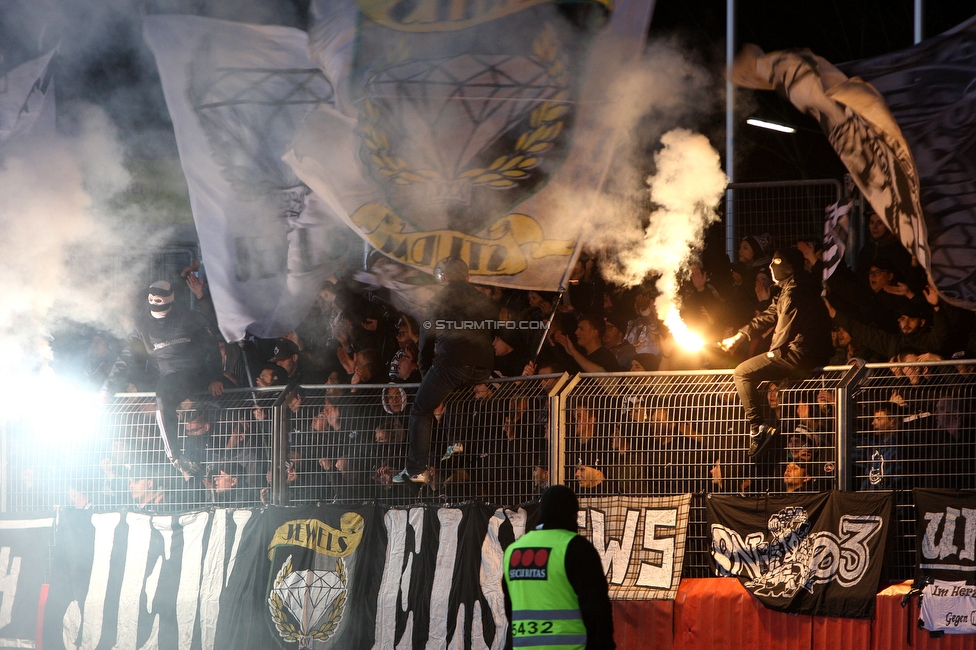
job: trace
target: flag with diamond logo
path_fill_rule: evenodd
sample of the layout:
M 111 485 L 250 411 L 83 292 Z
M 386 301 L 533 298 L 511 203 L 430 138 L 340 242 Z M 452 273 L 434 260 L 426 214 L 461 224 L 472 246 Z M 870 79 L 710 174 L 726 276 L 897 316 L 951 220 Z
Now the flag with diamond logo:
M 421 0 L 413 3 L 367 2 L 347 3 L 319 0 L 314 3 L 309 53 L 336 90 L 336 101 L 309 114 L 285 159 L 296 173 L 371 245 L 399 263 L 430 272 L 439 260 L 454 255 L 466 261 L 474 282 L 530 289 L 556 289 L 572 258 L 589 201 L 601 190 L 613 151 L 613 129 L 607 122 L 607 84 L 621 64 L 641 52 L 653 4 L 647 0 L 594 0 L 572 4 L 543 0 L 459 4 L 448 0 Z
M 332 209 L 281 161 L 307 113 L 334 102 L 334 90 L 324 75 L 308 58 L 306 32 L 279 26 L 242 24 L 194 16 L 154 15 L 145 19 L 144 36 L 155 56 L 175 134 L 220 330 L 228 341 L 242 340 L 247 332 L 264 337 L 278 337 L 299 326 L 313 303 L 324 280 L 335 271 L 355 237 L 334 215 Z

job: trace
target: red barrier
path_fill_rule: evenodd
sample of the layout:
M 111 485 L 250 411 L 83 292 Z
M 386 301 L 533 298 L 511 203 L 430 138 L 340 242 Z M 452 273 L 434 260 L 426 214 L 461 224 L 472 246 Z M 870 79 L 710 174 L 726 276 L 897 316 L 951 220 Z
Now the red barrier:
M 801 616 L 785 614 L 766 609 L 733 578 L 683 579 L 674 603 L 667 601 L 614 601 L 615 639 L 620 650 L 641 650 L 652 647 L 656 650 L 698 650 L 712 648 L 724 650 L 750 650 L 758 648 L 781 650 L 835 650 L 839 647 L 849 650 L 976 650 L 976 635 L 949 635 L 939 638 L 931 638 L 928 632 L 917 628 L 917 602 L 914 598 L 909 606 L 901 608 L 902 599 L 909 590 L 909 582 L 890 586 L 877 595 L 876 614 L 873 620 Z

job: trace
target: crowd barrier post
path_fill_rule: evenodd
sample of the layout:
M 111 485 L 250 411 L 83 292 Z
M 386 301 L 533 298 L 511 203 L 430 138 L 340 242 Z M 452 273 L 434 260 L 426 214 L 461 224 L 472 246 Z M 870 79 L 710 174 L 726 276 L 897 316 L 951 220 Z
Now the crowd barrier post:
M 283 506 L 288 505 L 287 475 L 288 471 L 288 434 L 290 422 L 289 414 L 290 410 L 285 403 L 294 392 L 286 390 L 279 395 L 271 409 L 272 426 L 271 447 L 271 477 L 269 501 L 272 505 Z
M 856 405 L 854 401 L 854 394 L 859 383 L 866 374 L 865 362 L 860 359 L 853 359 L 850 372 L 838 384 L 835 416 L 836 420 L 835 425 L 837 433 L 836 440 L 836 468 L 838 489 L 842 491 L 849 491 L 854 489 L 854 479 L 853 465 L 850 461 L 850 455 L 854 451 L 853 433 L 856 429 Z
M 550 424 L 550 456 L 549 461 L 550 485 L 565 485 L 566 481 L 564 456 L 566 452 L 566 399 L 573 391 L 581 379 L 581 375 L 576 375 L 569 379 L 555 397 L 550 398 L 551 411 Z

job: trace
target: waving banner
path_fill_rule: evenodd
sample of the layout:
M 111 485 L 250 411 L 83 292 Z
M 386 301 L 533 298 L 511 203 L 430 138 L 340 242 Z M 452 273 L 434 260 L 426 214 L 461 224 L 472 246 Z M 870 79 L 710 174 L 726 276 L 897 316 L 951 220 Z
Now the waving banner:
M 504 549 L 536 523 L 537 504 L 509 510 L 472 502 L 459 507 L 418 506 L 402 508 L 320 506 L 299 508 L 271 508 L 261 511 L 221 509 L 170 516 L 76 510 L 63 510 L 56 537 L 55 562 L 44 627 L 45 648 L 65 649 L 111 647 L 126 650 L 172 648 L 356 649 L 405 647 L 504 648 L 507 624 L 501 585 Z M 591 540 L 602 559 L 613 599 L 674 599 L 682 569 L 690 494 L 674 498 L 581 499 L 580 534 Z M 32 570 L 43 576 L 44 557 L 30 561 Z M 33 629 L 34 616 L 25 615 L 20 624 Z
M 873 618 L 892 504 L 891 494 L 846 493 L 834 491 L 816 494 L 750 498 L 712 495 L 705 501 L 711 538 L 711 554 L 717 576 L 737 577 L 747 590 L 770 609 L 797 614 L 858 618 Z
M 975 172 L 971 142 L 976 125 L 976 112 L 971 97 L 976 74 L 976 17 L 943 34 L 898 52 L 835 67 L 806 49 L 765 53 L 755 46 L 746 46 L 736 59 L 733 75 L 734 83 L 751 88 L 778 91 L 800 110 L 818 120 L 830 142 L 871 205 L 901 242 L 922 263 L 944 299 L 966 309 L 976 309 L 976 262 L 969 253 L 976 244 L 972 233 L 976 224 L 976 188 L 971 180 Z
M 55 52 L 55 50 L 23 64 L 8 72 L 0 81 L 0 146 L 9 140 L 16 141 L 33 134 L 51 136 L 55 131 L 55 110 L 54 85 L 49 63 Z
M 304 319 L 324 280 L 334 271 L 349 245 L 349 229 L 336 219 L 331 209 L 298 178 L 280 158 L 288 150 L 306 114 L 335 102 L 333 86 L 307 56 L 308 36 L 304 31 L 277 26 L 249 25 L 191 16 L 148 16 L 144 25 L 145 39 L 155 55 L 178 146 L 221 332 L 228 341 L 241 340 L 247 331 L 262 337 L 278 337 L 295 328 Z
M 620 64 L 641 52 L 653 4 L 650 0 L 626 0 L 616 3 L 608 24 L 595 31 L 611 4 L 602 0 L 572 4 L 541 0 L 459 4 L 448 0 L 422 0 L 407 5 L 379 0 L 345 1 L 320 0 L 314 3 L 310 51 L 336 90 L 336 103 L 320 106 L 308 116 L 286 159 L 301 178 L 371 245 L 399 262 L 430 272 L 441 258 L 455 254 L 466 261 L 475 282 L 534 289 L 556 289 L 571 260 L 588 202 L 601 188 L 613 150 L 614 133 L 607 124 L 606 85 Z
M 953 634 L 976 634 L 976 557 L 976 495 L 948 490 L 914 489 L 917 519 L 916 546 L 917 563 L 916 584 L 925 584 L 920 601 L 920 617 L 925 629 Z
M 976 262 L 970 252 L 976 247 L 976 187 L 972 181 L 976 170 L 972 141 L 976 126 L 976 106 L 973 102 L 973 87 L 976 82 L 976 21 L 976 16 L 953 29 L 905 50 L 840 66 L 846 74 L 867 81 L 883 98 L 914 158 L 917 168 L 919 198 L 922 211 L 908 223 L 888 223 L 906 245 L 913 240 L 928 249 L 928 255 L 920 256 L 912 246 L 907 247 L 921 260 L 929 260 L 927 268 L 941 294 L 953 303 L 970 310 L 976 309 Z M 910 227 L 915 229 L 915 236 L 903 232 Z
M 37 615 L 42 587 L 45 580 L 45 569 L 54 521 L 52 517 L 40 517 L 36 516 L 0 519 L 0 648 L 34 648 Z

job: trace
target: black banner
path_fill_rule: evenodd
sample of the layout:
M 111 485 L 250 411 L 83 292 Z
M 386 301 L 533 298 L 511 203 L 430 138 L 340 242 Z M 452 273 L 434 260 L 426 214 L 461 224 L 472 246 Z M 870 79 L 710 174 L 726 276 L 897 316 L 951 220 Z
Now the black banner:
M 534 502 L 512 510 L 473 502 L 457 507 L 422 505 L 406 508 L 320 506 L 198 512 L 158 516 L 131 512 L 62 511 L 56 534 L 55 563 L 44 628 L 44 647 L 65 650 L 80 648 L 167 649 L 259 648 L 269 650 L 451 647 L 503 649 L 507 624 L 501 585 L 504 548 L 535 525 L 538 511 Z M 600 556 L 614 595 L 630 599 L 674 598 L 681 572 L 690 496 L 665 498 L 583 499 L 579 517 L 580 533 L 592 541 Z
M 925 586 L 920 601 L 920 616 L 925 629 L 953 634 L 976 634 L 976 492 L 964 493 L 952 490 L 914 489 L 917 519 L 916 540 L 916 584 Z
M 787 613 L 855 618 L 873 617 L 892 504 L 891 494 L 834 492 L 817 494 L 751 498 L 711 495 L 706 501 L 713 567 L 717 575 L 738 577 L 747 590 L 769 608 Z
M 28 517 L 8 518 L 0 519 L 0 648 L 33 647 L 38 607 L 53 524 L 53 516 L 41 517 L 33 513 Z

